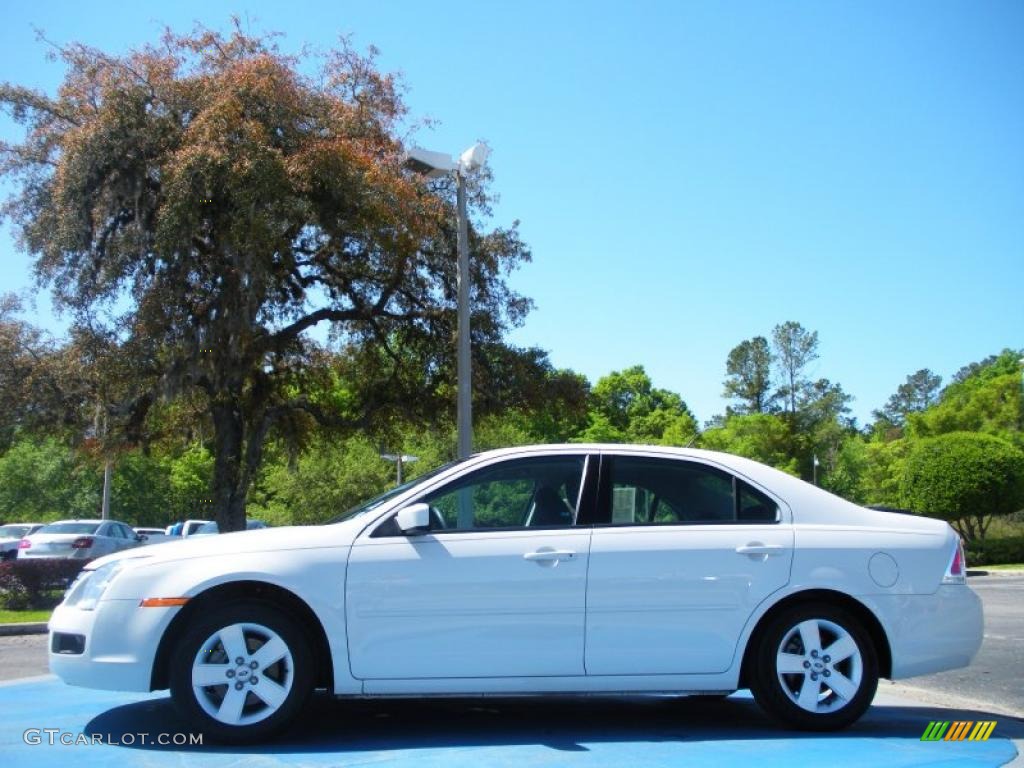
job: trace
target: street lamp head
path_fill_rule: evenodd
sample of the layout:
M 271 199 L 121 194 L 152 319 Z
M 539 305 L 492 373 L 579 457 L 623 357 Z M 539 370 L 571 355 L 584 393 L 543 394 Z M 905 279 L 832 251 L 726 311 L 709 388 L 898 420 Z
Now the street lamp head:
M 477 143 L 463 152 L 460 157 L 459 164 L 463 171 L 473 171 L 484 165 L 492 150 L 484 143 Z
M 429 179 L 435 179 L 446 175 L 460 167 L 450 156 L 444 153 L 426 150 L 418 147 L 409 149 L 403 164 L 408 169 Z

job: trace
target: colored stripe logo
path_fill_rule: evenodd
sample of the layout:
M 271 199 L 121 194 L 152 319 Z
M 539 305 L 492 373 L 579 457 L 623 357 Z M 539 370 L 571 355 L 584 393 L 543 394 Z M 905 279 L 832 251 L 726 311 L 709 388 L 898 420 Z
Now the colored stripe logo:
M 987 741 L 996 727 L 997 721 L 942 721 L 932 721 L 927 726 L 920 741 Z

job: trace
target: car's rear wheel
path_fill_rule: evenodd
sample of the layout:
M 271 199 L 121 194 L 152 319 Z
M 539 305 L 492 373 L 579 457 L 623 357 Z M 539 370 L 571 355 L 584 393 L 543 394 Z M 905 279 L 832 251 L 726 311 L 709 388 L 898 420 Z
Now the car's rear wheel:
M 287 727 L 305 702 L 312 688 L 313 672 L 309 644 L 301 628 L 286 614 L 264 603 L 246 602 L 215 610 L 195 620 L 183 635 L 171 658 L 170 683 L 172 698 L 178 710 L 204 733 L 217 740 L 235 743 L 255 742 L 269 738 Z
M 878 686 L 878 660 L 872 640 L 859 621 L 847 611 L 823 604 L 808 604 L 793 607 L 774 618 L 760 635 L 754 650 L 751 689 L 758 704 L 771 716 L 793 727 L 811 730 L 833 730 L 845 727 L 857 720 L 869 707 Z

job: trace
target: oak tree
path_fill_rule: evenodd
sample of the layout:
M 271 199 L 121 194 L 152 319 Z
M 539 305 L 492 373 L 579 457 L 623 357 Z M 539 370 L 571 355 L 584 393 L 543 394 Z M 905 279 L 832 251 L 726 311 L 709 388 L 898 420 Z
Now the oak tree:
M 298 436 L 317 422 L 348 430 L 362 428 L 407 393 L 396 374 L 349 402 L 313 395 L 331 391 L 332 357 L 310 331 L 330 325 L 337 347 L 366 351 L 352 357 L 394 372 L 413 364 L 419 372 L 441 368 L 454 332 L 456 291 L 453 198 L 450 182 L 424 182 L 402 169 L 405 108 L 395 77 L 378 71 L 373 52 L 362 56 L 345 43 L 323 56 L 285 56 L 273 38 L 246 34 L 238 24 L 227 34 L 201 29 L 185 36 L 167 32 L 159 42 L 116 56 L 78 43 L 55 48 L 67 71 L 55 95 L 11 84 L 0 85 L 0 102 L 25 129 L 23 141 L 0 145 L 0 174 L 14 190 L 3 210 L 33 258 L 39 279 L 73 320 L 73 332 L 101 342 L 112 371 L 100 363 L 95 374 L 118 378 L 101 386 L 104 412 L 141 440 L 155 405 L 184 397 L 199 402 L 212 431 L 214 509 L 222 531 L 244 528 L 246 498 L 270 433 Z M 495 340 L 526 312 L 530 303 L 509 289 L 504 276 L 529 254 L 513 228 L 471 231 L 473 317 L 477 341 Z M 474 217 L 487 212 L 487 169 L 470 183 Z

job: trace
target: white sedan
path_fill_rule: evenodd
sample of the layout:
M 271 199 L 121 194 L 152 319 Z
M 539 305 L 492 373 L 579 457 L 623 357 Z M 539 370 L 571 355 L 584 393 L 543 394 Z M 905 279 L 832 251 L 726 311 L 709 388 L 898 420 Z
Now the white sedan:
M 38 523 L 16 523 L 0 525 L 0 560 L 11 560 L 17 558 L 19 543 L 24 537 L 42 528 L 44 524 Z
M 509 449 L 487 453 L 441 469 L 369 502 L 329 525 L 248 532 L 146 547 L 96 561 L 81 575 L 51 619 L 50 667 L 69 684 L 138 692 L 170 688 L 174 703 L 193 725 L 216 739 L 239 742 L 266 739 L 294 721 L 314 687 L 346 697 L 596 693 L 725 694 L 748 687 L 764 710 L 785 725 L 818 730 L 842 728 L 860 717 L 872 701 L 879 677 L 898 679 L 966 666 L 980 647 L 983 621 L 979 598 L 966 586 L 962 545 L 948 524 L 933 519 L 868 510 L 751 460 L 705 451 L 649 447 L 567 445 Z
M 18 559 L 53 559 L 90 560 L 136 547 L 142 542 L 142 538 L 127 524 L 109 520 L 76 520 L 53 521 L 21 539 L 18 546 Z

